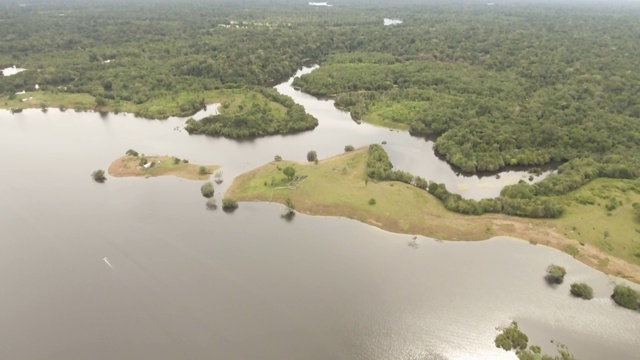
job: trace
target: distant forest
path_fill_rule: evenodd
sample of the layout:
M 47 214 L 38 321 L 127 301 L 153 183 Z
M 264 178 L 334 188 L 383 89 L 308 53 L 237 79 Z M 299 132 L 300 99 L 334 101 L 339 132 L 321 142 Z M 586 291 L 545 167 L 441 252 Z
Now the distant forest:
M 193 113 L 203 105 L 200 93 L 231 89 L 269 95 L 264 90 L 290 77 L 303 65 L 320 64 L 321 68 L 295 81 L 295 85 L 312 94 L 336 98 L 336 105 L 349 110 L 356 119 L 410 130 L 415 136 L 437 136 L 435 150 L 464 172 L 495 171 L 511 165 L 539 166 L 556 160 L 564 163 L 559 174 L 534 185 L 521 184 L 505 188 L 502 195 L 522 199 L 565 194 L 598 177 L 635 179 L 640 177 L 640 5 L 630 3 L 557 3 L 497 2 L 493 7 L 482 1 L 328 1 L 333 7 L 311 6 L 305 0 L 184 2 L 64 1 L 31 2 L 22 6 L 12 1 L 0 0 L 0 68 L 16 65 L 30 70 L 8 77 L 0 77 L 0 103 L 13 99 L 16 92 L 39 90 L 59 94 L 91 94 L 99 105 L 133 104 L 142 107 L 160 99 L 191 99 L 177 108 Z M 272 103 L 190 124 L 190 131 L 218 136 L 242 137 L 310 130 L 318 123 L 287 100 L 270 95 Z M 402 20 L 400 25 L 383 26 L 385 16 Z M 277 112 L 279 121 L 263 122 Z

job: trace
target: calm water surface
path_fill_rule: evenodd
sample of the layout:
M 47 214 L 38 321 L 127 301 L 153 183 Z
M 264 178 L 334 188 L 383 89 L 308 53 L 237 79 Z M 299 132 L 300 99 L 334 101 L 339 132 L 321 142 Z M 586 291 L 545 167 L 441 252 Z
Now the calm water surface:
M 241 142 L 188 135 L 179 129 L 185 120 L 149 121 L 121 115 L 30 110 L 15 115 L 0 111 L 0 289 L 0 350 L 6 359 L 346 359 L 515 359 L 513 355 L 494 348 L 495 327 L 517 320 L 534 341 L 545 346 L 551 338 L 566 343 L 580 359 L 640 359 L 640 314 L 615 307 L 609 298 L 614 284 L 608 277 L 579 263 L 563 253 L 522 242 L 503 239 L 476 243 L 440 242 L 420 237 L 418 249 L 407 246 L 411 236 L 393 234 L 347 219 L 297 215 L 290 223 L 279 218 L 281 205 L 243 203 L 235 214 L 206 210 L 199 189 L 200 183 L 175 178 L 133 179 L 110 178 L 105 185 L 92 182 L 88 174 L 132 148 L 145 153 L 174 155 L 199 164 L 222 164 L 226 182 L 215 191 L 218 200 L 233 176 L 272 159 L 275 154 L 302 161 L 308 149 L 316 149 L 321 157 L 341 153 L 345 144 L 360 146 L 384 140 L 397 167 L 418 173 L 429 150 L 420 146 L 414 149 L 403 140 L 424 146 L 426 141 L 364 124 L 358 126 L 327 102 L 312 101 L 302 94 L 295 98 L 321 120 L 316 132 Z M 553 261 L 569 270 L 565 284 L 553 290 L 541 280 L 546 266 Z M 568 294 L 569 283 L 582 280 L 593 285 L 596 297 L 592 302 L 573 299 Z M 403 167 L 397 160 L 408 157 Z

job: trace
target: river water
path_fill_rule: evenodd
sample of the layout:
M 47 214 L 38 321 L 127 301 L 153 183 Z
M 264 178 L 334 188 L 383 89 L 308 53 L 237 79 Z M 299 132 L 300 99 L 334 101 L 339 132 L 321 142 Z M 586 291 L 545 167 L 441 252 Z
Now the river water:
M 150 121 L 125 115 L 29 110 L 16 114 L 0 111 L 0 289 L 0 351 L 6 359 L 347 359 L 515 359 L 513 355 L 494 348 L 495 327 L 517 320 L 534 341 L 549 348 L 550 338 L 566 343 L 580 359 L 640 359 L 640 314 L 616 307 L 609 298 L 614 284 L 608 277 L 577 262 L 562 252 L 505 238 L 476 243 L 442 242 L 420 237 L 418 249 L 408 246 L 411 236 L 393 234 L 347 219 L 298 215 L 290 223 L 279 218 L 281 205 L 242 203 L 234 214 L 206 210 L 199 189 L 200 183 L 175 178 L 127 179 L 109 178 L 105 185 L 92 182 L 89 175 L 131 148 L 149 154 L 166 154 L 186 158 L 197 164 L 222 164 L 225 182 L 215 190 L 218 200 L 234 176 L 272 159 L 275 154 L 302 161 L 310 148 L 323 157 L 341 153 L 345 144 L 360 146 L 385 140 L 395 166 L 435 180 L 449 178 L 479 192 L 483 181 L 493 181 L 490 191 L 506 179 L 457 177 L 447 166 L 430 162 L 428 142 L 402 133 L 354 123 L 328 101 L 318 101 L 299 93 L 293 98 L 320 119 L 320 126 L 312 132 L 240 142 L 188 135 L 181 129 L 185 120 Z M 566 266 L 568 273 L 565 284 L 553 290 L 542 279 L 545 267 L 551 262 Z M 595 300 L 574 300 L 568 293 L 569 283 L 582 280 L 594 286 Z M 296 92 L 286 84 L 276 88 L 287 95 Z

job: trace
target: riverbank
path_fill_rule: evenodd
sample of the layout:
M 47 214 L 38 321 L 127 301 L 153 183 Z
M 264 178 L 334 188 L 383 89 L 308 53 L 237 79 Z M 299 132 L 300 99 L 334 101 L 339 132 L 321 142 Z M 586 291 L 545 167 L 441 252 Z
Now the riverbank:
M 346 217 L 366 223 L 389 231 L 456 241 L 470 241 L 490 239 L 496 236 L 507 236 L 529 241 L 532 245 L 539 244 L 549 246 L 566 252 L 585 264 L 609 274 L 640 283 L 640 266 L 633 262 L 635 255 L 633 232 L 624 231 L 633 226 L 633 216 L 625 211 L 607 216 L 605 212 L 598 214 L 599 207 L 586 208 L 582 205 L 573 206 L 570 197 L 577 194 L 568 194 L 566 200 L 569 205 L 567 214 L 559 219 L 547 220 L 520 218 L 501 215 L 465 216 L 448 211 L 439 200 L 424 190 L 399 182 L 385 182 L 375 183 L 365 180 L 365 172 L 368 155 L 367 148 L 323 160 L 318 163 L 272 162 L 241 175 L 235 179 L 225 195 L 241 201 L 269 201 L 284 203 L 287 198 L 291 199 L 297 211 L 307 214 Z M 281 171 L 289 165 L 296 170 L 296 176 L 306 177 L 304 181 L 288 187 L 289 182 Z M 582 191 L 608 188 L 612 185 L 606 181 L 595 181 Z M 599 228 L 604 226 L 610 227 L 607 237 L 602 241 L 603 233 Z M 586 224 L 592 227 L 588 232 L 585 228 Z
M 211 174 L 220 167 L 215 165 L 203 166 L 189 163 L 184 160 L 169 156 L 145 156 L 147 167 L 141 165 L 141 156 L 131 156 L 127 155 L 119 158 L 112 162 L 108 169 L 109 175 L 116 177 L 143 177 L 174 176 L 190 180 L 205 180 L 209 179 Z M 203 167 L 205 170 L 203 174 L 200 169 Z

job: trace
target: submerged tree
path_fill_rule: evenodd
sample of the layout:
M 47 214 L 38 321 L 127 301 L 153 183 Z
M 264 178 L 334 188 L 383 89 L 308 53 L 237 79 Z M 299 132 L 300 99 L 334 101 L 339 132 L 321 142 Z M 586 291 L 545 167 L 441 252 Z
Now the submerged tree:
M 204 197 L 209 198 L 213 197 L 214 193 L 214 188 L 212 183 L 210 182 L 205 182 L 201 187 L 201 192 Z
M 561 284 L 564 280 L 564 278 L 566 274 L 566 269 L 563 267 L 558 265 L 552 264 L 548 266 L 546 270 L 547 274 L 545 278 L 549 283 L 554 284 Z
M 613 292 L 612 297 L 615 303 L 623 307 L 633 310 L 640 310 L 640 292 L 633 289 L 629 286 L 625 285 L 616 285 Z
M 222 207 L 224 211 L 230 212 L 238 208 L 238 202 L 235 200 L 236 199 L 224 197 L 222 201 Z
M 572 283 L 570 289 L 571 294 L 577 297 L 579 297 L 586 300 L 589 300 L 593 298 L 593 290 L 588 284 L 584 283 Z
M 99 169 L 100 170 L 95 170 L 91 175 L 91 176 L 93 179 L 95 181 L 99 183 L 103 183 L 107 180 L 105 174 L 105 173 L 103 170 Z

